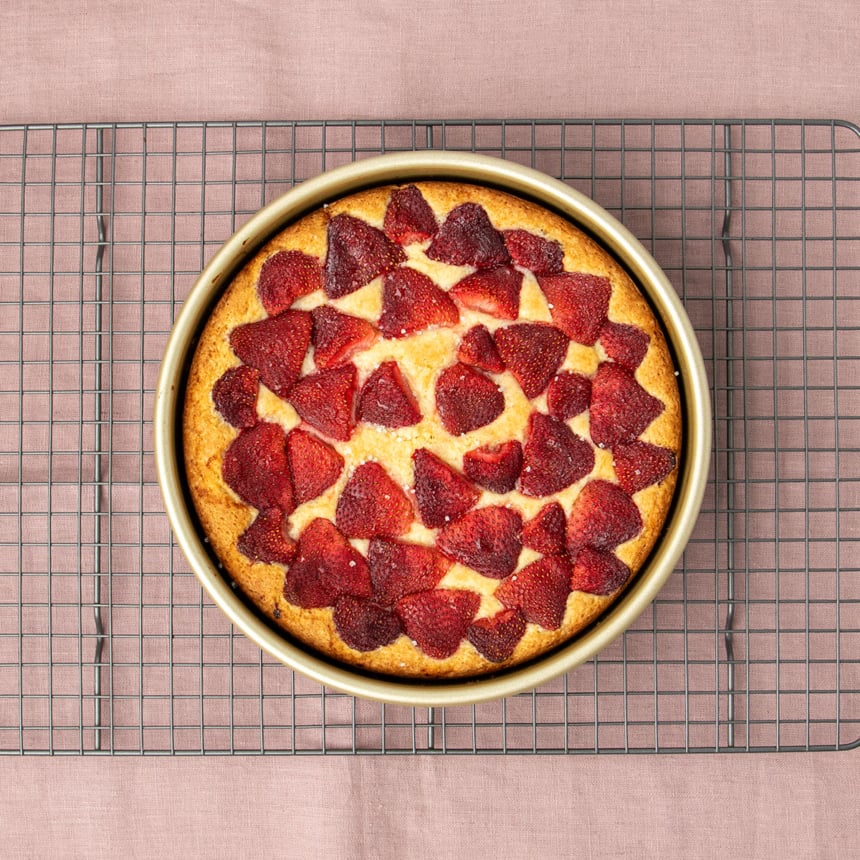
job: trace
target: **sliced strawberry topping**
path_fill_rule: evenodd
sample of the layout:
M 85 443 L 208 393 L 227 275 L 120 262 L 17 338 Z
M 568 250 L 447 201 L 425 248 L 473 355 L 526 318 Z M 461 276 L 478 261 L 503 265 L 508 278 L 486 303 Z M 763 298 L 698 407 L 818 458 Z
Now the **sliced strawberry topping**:
M 370 542 L 367 559 L 373 586 L 374 599 L 381 605 L 390 606 L 408 594 L 434 589 L 451 566 L 451 562 L 431 547 L 374 537 Z
M 368 538 L 376 536 L 395 537 L 407 532 L 414 517 L 412 504 L 401 488 L 394 482 L 381 465 L 371 460 L 356 467 L 343 489 L 336 508 L 336 523 L 343 533 L 349 538 Z
M 502 319 L 515 320 L 519 315 L 520 294 L 523 276 L 521 272 L 510 266 L 499 266 L 494 268 L 481 269 L 465 277 L 450 289 L 450 294 L 459 304 L 468 309 L 488 314 Z
M 571 589 L 596 595 L 607 596 L 613 593 L 625 583 L 630 573 L 629 568 L 613 553 L 591 547 L 584 547 L 577 555 L 571 576 Z
M 289 565 L 296 553 L 296 544 L 285 534 L 286 517 L 282 510 L 275 507 L 258 513 L 255 519 L 237 540 L 237 549 L 252 562 Z
M 639 509 L 629 496 L 617 485 L 604 480 L 593 480 L 584 487 L 575 500 L 568 519 L 567 544 L 569 552 L 574 557 L 583 546 L 609 550 L 634 537 L 641 531 L 643 525 Z
M 215 408 L 228 423 L 239 429 L 252 427 L 257 421 L 256 409 L 259 386 L 259 371 L 246 365 L 228 369 L 215 383 L 212 392 L 212 397 Z
M 277 507 L 289 514 L 295 507 L 285 447 L 286 435 L 280 425 L 266 422 L 260 422 L 252 427 L 241 431 L 224 452 L 222 463 L 222 475 L 225 482 L 244 502 L 260 510 Z
M 567 420 L 585 411 L 589 406 L 591 390 L 591 380 L 587 377 L 572 371 L 562 371 L 555 376 L 549 384 L 547 391 L 547 406 L 549 414 L 558 419 Z
M 448 589 L 438 589 L 409 595 L 399 601 L 396 608 L 406 633 L 426 655 L 436 659 L 445 659 L 456 652 L 465 636 L 467 630 L 479 607 L 481 597 L 473 591 Z
M 570 561 L 563 557 L 554 556 L 543 558 L 531 563 L 521 570 L 509 576 L 496 588 L 495 596 L 506 607 L 519 609 L 527 621 L 537 624 L 546 629 L 557 629 L 562 623 L 570 590 Z
M 414 451 L 412 456 L 414 468 L 414 493 L 421 521 L 429 528 L 438 528 L 457 519 L 474 505 L 480 497 L 480 492 L 466 479 L 438 457 L 426 449 L 420 448 Z
M 500 663 L 509 659 L 526 630 L 526 621 L 518 609 L 505 609 L 493 616 L 476 619 L 467 629 L 467 638 L 481 655 L 491 662 Z
M 606 319 L 612 287 L 610 281 L 606 278 L 583 273 L 565 273 L 538 276 L 538 282 L 548 302 L 553 321 L 561 329 L 573 340 L 579 343 L 591 346 L 596 342 L 602 326 Z
M 647 352 L 650 339 L 646 332 L 636 326 L 618 323 L 607 320 L 602 327 L 599 336 L 600 342 L 608 356 L 617 363 L 631 371 L 635 370 L 643 360 Z
M 491 578 L 500 579 L 515 570 L 521 549 L 522 516 L 516 511 L 503 506 L 490 506 L 471 511 L 458 520 L 444 527 L 437 535 L 437 545 L 440 551 L 452 560 L 459 562 Z
M 385 338 L 401 338 L 432 326 L 451 326 L 459 323 L 459 312 L 453 300 L 426 275 L 410 267 L 401 267 L 388 274 L 383 282 L 382 309 L 378 325 Z
M 619 484 L 627 493 L 632 494 L 653 484 L 658 484 L 668 476 L 674 468 L 676 461 L 674 453 L 669 449 L 642 441 L 634 441 L 629 443 L 616 445 L 613 449 L 613 461 Z
M 295 560 L 288 569 L 285 579 L 284 595 L 290 603 L 305 608 L 315 608 L 332 606 L 340 596 L 369 597 L 372 589 L 369 571 L 364 558 L 345 538 L 328 519 L 318 518 L 310 523 L 299 538 Z
M 642 433 L 654 419 L 662 413 L 664 406 L 662 402 L 645 391 L 636 380 L 631 372 L 617 364 L 602 361 L 592 382 L 590 410 L 590 435 L 597 446 L 612 448 L 621 443 L 632 441 Z
M 562 506 L 557 502 L 551 502 L 543 507 L 534 518 L 524 524 L 522 534 L 522 544 L 544 555 L 558 555 L 566 553 L 566 519 Z
M 355 427 L 353 408 L 356 386 L 357 369 L 351 363 L 307 375 L 298 381 L 289 391 L 286 398 L 303 420 L 313 427 L 331 438 L 342 441 L 348 441 Z
M 436 383 L 436 406 L 441 420 L 446 429 L 454 435 L 461 435 L 491 423 L 504 411 L 504 396 L 498 385 L 481 373 L 468 365 L 459 362 L 441 372 Z
M 265 261 L 261 269 L 257 286 L 258 295 L 263 306 L 270 316 L 275 316 L 288 309 L 296 299 L 323 288 L 323 270 L 317 258 L 296 250 L 276 252 Z
M 492 225 L 484 208 L 477 203 L 464 203 L 451 210 L 427 250 L 427 256 L 431 259 L 454 265 L 473 265 L 479 268 L 491 267 L 506 264 L 510 258 L 501 235 Z
M 478 485 L 495 493 L 506 493 L 513 490 L 520 475 L 523 461 L 523 451 L 521 443 L 515 439 L 504 443 L 482 446 L 465 453 L 463 459 L 463 469 L 465 476 Z
M 328 304 L 315 308 L 311 313 L 313 322 L 312 341 L 314 345 L 314 362 L 319 369 L 326 369 L 346 361 L 357 352 L 369 348 L 377 338 L 378 334 L 372 325 L 366 320 L 343 313 Z
M 358 651 L 367 652 L 390 644 L 396 640 L 401 632 L 401 624 L 399 619 L 390 609 L 382 607 L 370 600 L 345 595 L 337 600 L 334 608 L 333 619 L 337 631 L 343 641 L 350 647 Z
M 396 362 L 392 360 L 384 362 L 369 376 L 360 392 L 357 407 L 357 416 L 359 420 L 392 428 L 410 426 L 418 423 L 422 417 L 415 397 Z
M 464 363 L 494 373 L 500 373 L 504 371 L 505 367 L 492 336 L 484 325 L 476 325 L 465 333 L 458 348 L 457 358 Z
M 288 310 L 277 316 L 238 326 L 231 331 L 229 338 L 232 349 L 241 361 L 259 371 L 261 381 L 276 394 L 283 397 L 299 376 L 311 336 L 311 315 L 303 311 Z
M 530 270 L 535 274 L 551 274 L 561 272 L 563 268 L 563 249 L 560 243 L 554 240 L 548 240 L 527 231 L 519 229 L 503 230 L 503 236 L 507 249 L 515 263 Z
M 567 487 L 589 474 L 595 465 L 594 450 L 586 441 L 576 435 L 566 423 L 550 416 L 534 412 L 529 419 L 520 484 L 520 489 L 525 495 L 540 497 L 554 494 Z
M 495 341 L 504 363 L 517 380 L 526 396 L 531 399 L 541 394 L 558 370 L 567 352 L 568 338 L 558 327 L 545 323 L 521 323 L 498 329 L 495 333 Z
M 400 246 L 392 242 L 384 233 L 358 218 L 345 214 L 333 216 L 328 226 L 328 251 L 325 265 L 324 288 L 328 298 L 338 298 L 354 292 L 374 279 L 405 261 L 406 256 Z
M 395 189 L 391 195 L 385 214 L 383 229 L 388 238 L 402 245 L 423 241 L 434 235 L 438 227 L 435 215 L 419 189 L 413 185 Z
M 344 459 L 335 449 L 311 433 L 299 428 L 295 428 L 286 435 L 286 446 L 296 506 L 316 498 L 337 481 L 344 467 Z

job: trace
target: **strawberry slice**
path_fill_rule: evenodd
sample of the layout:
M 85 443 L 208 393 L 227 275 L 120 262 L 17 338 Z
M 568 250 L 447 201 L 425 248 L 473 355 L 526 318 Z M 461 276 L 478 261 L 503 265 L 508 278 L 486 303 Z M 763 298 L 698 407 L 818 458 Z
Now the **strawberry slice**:
M 602 361 L 592 382 L 590 409 L 590 432 L 593 442 L 600 447 L 612 448 L 619 444 L 632 441 L 637 437 L 663 412 L 664 404 L 644 390 L 631 373 L 620 365 Z
M 312 322 L 310 314 L 303 311 L 288 310 L 277 316 L 238 326 L 231 331 L 229 337 L 231 347 L 241 361 L 259 371 L 261 382 L 279 396 L 284 397 L 289 389 L 299 377 L 304 359 L 310 343 Z
M 617 445 L 612 449 L 614 466 L 620 487 L 630 495 L 651 485 L 660 483 L 671 473 L 675 466 L 676 460 L 674 453 L 666 448 L 639 440 Z
M 560 555 L 566 553 L 566 519 L 562 506 L 557 502 L 551 502 L 543 507 L 534 518 L 524 524 L 522 534 L 522 544 L 544 555 Z
M 467 638 L 480 654 L 490 662 L 502 663 L 510 657 L 524 634 L 526 629 L 526 621 L 518 609 L 503 609 L 491 617 L 479 618 L 472 622 L 467 631 Z
M 501 319 L 516 320 L 519 314 L 520 293 L 524 274 L 510 266 L 498 266 L 491 268 L 481 269 L 467 276 L 452 287 L 449 293 L 459 304 L 468 309 L 488 314 Z
M 568 344 L 568 337 L 558 328 L 547 323 L 521 323 L 498 329 L 495 333 L 495 341 L 504 363 L 513 374 L 526 396 L 531 399 L 542 393 L 558 370 L 566 355 Z
M 453 265 L 472 265 L 479 268 L 484 268 L 507 264 L 510 258 L 501 234 L 493 227 L 484 208 L 478 204 L 469 202 L 459 205 L 452 209 L 438 230 L 426 253 L 430 259 Z
M 537 624 L 548 630 L 558 629 L 564 618 L 570 587 L 571 566 L 569 560 L 560 556 L 553 556 L 540 559 L 509 576 L 495 589 L 495 596 L 505 607 L 519 609 L 526 621 Z
M 295 506 L 285 448 L 286 434 L 280 425 L 267 422 L 260 422 L 252 427 L 241 431 L 224 452 L 222 463 L 222 476 L 226 484 L 246 503 L 260 510 L 278 507 L 286 513 L 291 513 Z
M 576 482 L 590 473 L 595 463 L 594 451 L 590 444 L 575 434 L 566 423 L 550 416 L 535 412 L 529 418 L 520 485 L 521 492 L 527 496 L 540 497 L 554 494 Z
M 357 416 L 359 420 L 391 428 L 410 426 L 418 423 L 422 417 L 415 397 L 395 360 L 384 362 L 372 372 L 364 384 L 359 395 L 357 407 Z
M 396 188 L 391 194 L 384 218 L 383 230 L 388 238 L 402 245 L 425 241 L 435 234 L 438 227 L 435 215 L 419 189 L 413 185 Z
M 456 589 L 436 589 L 408 595 L 397 603 L 396 610 L 402 622 L 405 633 L 411 638 L 418 648 L 428 656 L 437 659 L 446 659 L 457 651 L 480 604 L 480 596 L 472 591 Z
M 420 448 L 414 451 L 412 457 L 414 469 L 414 493 L 421 521 L 429 528 L 437 528 L 455 520 L 471 508 L 480 499 L 480 492 L 466 479 L 438 457 L 426 449 Z
M 304 421 L 325 435 L 340 441 L 348 441 L 355 427 L 353 408 L 356 386 L 357 371 L 355 366 L 351 363 L 310 374 L 302 378 L 289 390 L 286 399 Z
M 498 385 L 481 373 L 468 365 L 459 362 L 441 372 L 436 383 L 436 404 L 438 413 L 445 428 L 453 435 L 461 435 L 489 424 L 502 414 L 505 405 L 504 396 Z
M 368 461 L 355 468 L 343 489 L 336 508 L 336 522 L 339 529 L 349 538 L 370 538 L 375 536 L 396 537 L 408 531 L 414 517 L 412 504 L 401 488 L 376 461 Z
M 260 271 L 257 286 L 258 295 L 263 306 L 270 316 L 278 315 L 289 308 L 297 298 L 311 293 L 323 287 L 323 270 L 317 258 L 296 250 L 276 252 L 265 261 Z
M 314 347 L 314 362 L 319 369 L 326 369 L 347 361 L 357 352 L 368 348 L 376 341 L 378 334 L 372 325 L 366 320 L 343 313 L 328 304 L 312 309 L 311 314 L 313 323 L 312 340 Z
M 246 365 L 228 369 L 213 385 L 212 398 L 215 408 L 224 419 L 235 428 L 240 429 L 252 427 L 257 421 L 257 414 L 256 410 L 259 386 L 259 371 Z
M 296 558 L 287 571 L 285 578 L 284 595 L 289 602 L 302 608 L 316 608 L 332 606 L 341 596 L 370 597 L 372 588 L 368 567 L 363 556 L 354 548 L 328 519 L 318 518 L 311 522 L 300 536 L 296 549 Z
M 505 367 L 492 336 L 484 325 L 476 325 L 465 333 L 458 348 L 457 357 L 463 363 L 494 373 L 500 373 L 504 371 Z
M 547 300 L 553 322 L 573 340 L 584 345 L 592 346 L 597 340 L 600 330 L 606 319 L 612 289 L 610 281 L 603 277 L 578 272 L 572 273 L 567 272 L 556 274 L 538 276 L 537 280 Z
M 391 270 L 407 259 L 401 247 L 393 242 L 381 231 L 358 218 L 345 214 L 338 214 L 330 220 L 327 231 L 328 247 L 324 276 L 324 291 L 329 298 L 338 298 L 356 291 L 380 275 Z
M 381 605 L 389 607 L 408 594 L 434 589 L 451 566 L 451 562 L 431 547 L 376 537 L 370 541 L 367 558 L 373 587 L 374 599 Z
M 237 549 L 252 562 L 289 565 L 296 553 L 296 543 L 285 534 L 287 519 L 283 511 L 278 508 L 272 508 L 258 513 L 255 519 L 237 540 Z
M 520 475 L 523 461 L 523 451 L 521 443 L 515 439 L 499 444 L 482 446 L 465 453 L 463 457 L 463 472 L 469 480 L 492 492 L 502 494 L 513 490 Z
M 554 240 L 545 239 L 533 233 L 519 229 L 503 230 L 504 241 L 511 257 L 516 264 L 532 271 L 535 275 L 559 273 L 563 268 L 563 249 L 560 243 Z
M 584 375 L 570 371 L 561 371 L 551 381 L 547 389 L 547 408 L 550 415 L 561 420 L 568 420 L 585 411 L 589 406 L 591 391 L 591 380 Z
M 575 556 L 583 546 L 589 546 L 599 549 L 610 550 L 639 534 L 643 525 L 639 509 L 629 496 L 617 485 L 604 480 L 593 480 L 584 487 L 574 502 L 568 519 L 567 544 L 571 556 Z
M 584 547 L 577 555 L 571 575 L 571 590 L 580 591 L 595 595 L 608 596 L 625 584 L 630 573 L 629 568 L 613 553 L 591 547 Z
M 385 276 L 382 298 L 382 309 L 378 325 L 385 338 L 401 338 L 432 326 L 451 326 L 459 323 L 459 312 L 453 300 L 426 275 L 410 267 L 401 267 Z
M 333 619 L 337 631 L 341 638 L 347 645 L 355 650 L 366 652 L 388 645 L 395 641 L 401 633 L 401 624 L 399 619 L 390 609 L 382 607 L 372 601 L 348 595 L 339 598 L 334 606 Z
M 650 340 L 647 333 L 637 326 L 617 323 L 607 320 L 602 326 L 599 336 L 600 343 L 609 357 L 619 364 L 632 372 L 640 365 L 647 352 Z
M 516 511 L 503 506 L 489 506 L 466 513 L 462 518 L 444 527 L 437 535 L 437 547 L 446 557 L 463 564 L 490 578 L 501 579 L 515 570 L 521 549 L 522 516 Z
M 344 467 L 344 459 L 335 449 L 311 433 L 299 428 L 294 428 L 286 436 L 286 447 L 295 498 L 295 502 L 297 506 L 316 498 L 337 481 Z

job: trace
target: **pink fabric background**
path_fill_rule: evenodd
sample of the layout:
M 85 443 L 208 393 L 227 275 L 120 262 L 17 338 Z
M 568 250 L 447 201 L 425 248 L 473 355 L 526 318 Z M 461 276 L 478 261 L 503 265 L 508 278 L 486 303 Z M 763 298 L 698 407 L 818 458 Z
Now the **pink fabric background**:
M 693 4 L 682 2 L 479 2 L 393 3 L 189 2 L 185 4 L 31 0 L 3 5 L 0 18 L 4 47 L 0 70 L 0 121 L 290 118 L 576 116 L 804 116 L 860 120 L 859 17 L 851 0 Z M 290 856 L 409 857 L 582 855 L 705 857 L 732 853 L 742 856 L 847 856 L 856 851 L 856 801 L 860 788 L 857 752 L 831 755 L 626 757 L 205 759 L 9 759 L 1 760 L 0 831 L 5 856 L 251 856 L 275 849 Z

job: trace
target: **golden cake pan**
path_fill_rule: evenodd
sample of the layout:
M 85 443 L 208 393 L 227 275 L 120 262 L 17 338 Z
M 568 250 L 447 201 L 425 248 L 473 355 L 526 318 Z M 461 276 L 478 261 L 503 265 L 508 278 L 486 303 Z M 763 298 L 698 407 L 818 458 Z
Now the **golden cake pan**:
M 166 508 L 177 542 L 206 592 L 235 626 L 270 655 L 300 673 L 341 692 L 380 701 L 417 706 L 444 706 L 477 703 L 532 689 L 584 663 L 622 634 L 652 602 L 679 560 L 697 517 L 706 485 L 711 443 L 711 412 L 709 391 L 700 349 L 688 317 L 672 285 L 650 254 L 624 226 L 589 198 L 550 176 L 509 161 L 468 153 L 427 151 L 381 155 L 331 170 L 298 185 L 258 212 L 221 247 L 197 279 L 175 323 L 164 354 L 156 392 L 154 419 L 154 445 L 158 476 Z M 377 676 L 334 662 L 307 649 L 270 624 L 236 593 L 208 549 L 187 491 L 181 444 L 181 420 L 185 378 L 200 331 L 216 300 L 250 256 L 271 237 L 292 222 L 323 204 L 364 188 L 422 179 L 443 179 L 488 185 L 531 199 L 558 212 L 591 235 L 619 260 L 651 303 L 664 328 L 679 374 L 683 415 L 683 442 L 675 497 L 663 531 L 644 566 L 621 597 L 597 621 L 566 644 L 532 662 L 477 679 L 420 681 Z

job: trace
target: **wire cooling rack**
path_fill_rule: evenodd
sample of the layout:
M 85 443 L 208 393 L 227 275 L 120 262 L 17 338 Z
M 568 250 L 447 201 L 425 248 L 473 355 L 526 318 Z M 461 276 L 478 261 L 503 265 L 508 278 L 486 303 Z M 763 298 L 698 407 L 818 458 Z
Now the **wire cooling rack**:
M 0 127 L 0 751 L 14 753 L 222 753 L 627 752 L 845 749 L 860 742 L 860 512 L 858 435 L 860 348 L 860 130 L 842 121 L 511 121 L 171 123 Z M 535 691 L 493 703 L 442 710 L 384 706 L 331 692 L 275 663 L 229 625 L 200 588 L 171 538 L 155 478 L 150 420 L 160 358 L 176 312 L 198 273 L 221 243 L 262 205 L 325 168 L 383 152 L 430 148 L 478 151 L 523 163 L 565 180 L 610 210 L 648 246 L 680 294 L 699 336 L 712 388 L 715 445 L 702 515 L 678 568 L 654 604 L 623 637 L 586 665 Z

